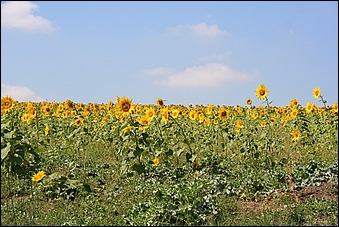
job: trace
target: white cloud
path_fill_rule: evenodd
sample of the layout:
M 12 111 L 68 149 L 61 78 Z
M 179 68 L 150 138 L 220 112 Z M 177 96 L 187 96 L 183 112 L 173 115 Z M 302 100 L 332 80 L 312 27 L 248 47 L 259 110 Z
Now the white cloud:
M 160 76 L 169 75 L 175 71 L 171 68 L 158 67 L 156 68 L 155 68 L 147 70 L 143 70 L 142 73 L 146 75 L 153 76 Z
M 192 34 L 199 37 L 216 37 L 229 34 L 228 32 L 220 30 L 218 26 L 219 25 L 210 25 L 210 26 L 205 23 L 198 23 L 200 24 L 188 25 L 179 25 L 172 27 L 168 27 L 167 30 L 171 33 L 178 35 L 183 35 Z
M 38 9 L 40 7 L 32 2 L 24 1 L 8 1 L 1 4 L 1 27 L 8 28 L 15 28 L 22 29 L 28 31 L 39 31 L 44 32 L 55 31 L 59 29 L 59 27 L 53 27 L 52 22 L 45 18 L 38 16 L 33 15 L 33 11 Z
M 155 84 L 160 85 L 166 86 L 185 87 L 208 87 L 219 86 L 225 83 L 235 81 L 247 81 L 252 80 L 258 76 L 258 74 L 255 70 L 254 74 L 248 74 L 242 73 L 231 68 L 224 64 L 212 63 L 207 63 L 209 64 L 199 66 L 189 67 L 185 70 L 181 72 L 170 75 L 167 79 L 155 81 Z
M 198 59 L 200 61 L 222 61 L 231 56 L 233 54 L 230 52 L 226 52 L 222 54 L 215 54 L 203 57 Z
M 3 84 L 1 81 L 1 95 L 2 97 L 8 95 L 12 97 L 16 100 L 22 102 L 30 101 L 33 102 L 39 102 L 44 101 L 44 99 L 35 94 L 35 93 L 28 88 L 26 87 L 18 86 L 14 86 Z

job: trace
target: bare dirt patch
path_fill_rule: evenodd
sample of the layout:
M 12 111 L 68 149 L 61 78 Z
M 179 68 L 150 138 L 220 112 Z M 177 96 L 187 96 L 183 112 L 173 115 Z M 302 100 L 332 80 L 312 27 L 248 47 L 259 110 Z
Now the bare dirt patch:
M 338 201 L 338 184 L 333 184 L 328 182 L 324 182 L 319 186 L 305 186 L 299 190 L 295 190 L 291 191 L 289 195 L 299 202 L 311 198 L 316 198 L 321 199 Z M 242 201 L 238 202 L 238 210 L 242 212 L 250 212 L 259 213 L 266 209 L 272 208 L 278 201 L 269 197 L 264 200 L 258 201 Z M 277 193 L 283 193 L 278 191 Z
M 314 198 L 330 200 L 334 200 L 338 201 L 338 184 L 334 185 L 330 183 L 326 182 L 324 182 L 319 186 L 308 186 L 304 187 L 300 190 L 296 191 L 296 193 L 297 197 L 301 200 L 304 200 L 310 198 Z

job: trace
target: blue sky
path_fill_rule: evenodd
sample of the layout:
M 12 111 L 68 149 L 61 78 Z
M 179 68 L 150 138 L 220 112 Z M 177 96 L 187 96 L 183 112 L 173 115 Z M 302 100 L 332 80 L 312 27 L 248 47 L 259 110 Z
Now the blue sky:
M 239 105 L 246 106 L 246 98 L 252 98 L 254 106 L 265 105 L 255 97 L 255 90 L 259 84 L 265 84 L 269 91 L 268 97 L 274 106 L 287 106 L 292 99 L 297 98 L 303 107 L 309 102 L 322 106 L 312 95 L 313 88 L 319 87 L 324 98 L 331 105 L 338 100 L 338 1 L 282 2 L 203 1 L 191 2 L 169 1 L 147 2 L 47 1 L 19 2 L 2 1 L 1 6 L 1 96 L 10 95 L 19 101 L 53 101 L 62 102 L 69 99 L 77 103 L 105 103 L 116 100 L 116 96 L 132 98 L 134 103 L 145 104 L 155 104 L 158 97 L 167 100 L 164 104 L 190 104 Z

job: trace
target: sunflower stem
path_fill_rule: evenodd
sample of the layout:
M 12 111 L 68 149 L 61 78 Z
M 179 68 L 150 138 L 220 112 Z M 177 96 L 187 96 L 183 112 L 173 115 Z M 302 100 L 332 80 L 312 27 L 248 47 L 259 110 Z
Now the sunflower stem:
M 186 145 L 187 144 L 191 154 L 193 154 L 192 149 L 190 145 L 190 144 L 189 140 L 188 140 L 186 135 L 183 129 L 179 123 L 177 122 L 175 118 L 174 118 L 170 115 L 169 115 L 171 119 L 173 119 L 176 124 L 178 125 L 182 132 L 184 137 L 184 141 L 186 141 Z

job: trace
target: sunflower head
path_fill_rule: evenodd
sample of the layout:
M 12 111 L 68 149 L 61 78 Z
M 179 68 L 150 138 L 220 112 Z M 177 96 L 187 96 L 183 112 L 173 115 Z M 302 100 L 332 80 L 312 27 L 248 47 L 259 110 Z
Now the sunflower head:
M 15 100 L 10 96 L 7 95 L 1 98 L 1 111 L 3 112 L 7 112 L 11 110 L 14 106 L 14 104 Z
M 293 129 L 291 133 L 292 137 L 293 136 L 292 140 L 295 141 L 299 140 L 301 135 L 301 134 L 297 129 Z
M 299 104 L 299 103 L 298 99 L 292 99 L 289 104 L 290 108 L 293 108 L 298 106 Z
M 39 172 L 33 175 L 32 180 L 34 182 L 38 182 L 43 179 L 44 176 L 46 175 L 44 171 L 39 171 Z
M 118 112 L 121 112 L 124 116 L 125 114 L 125 116 L 129 114 L 129 113 L 132 108 L 132 99 L 130 99 L 127 97 L 119 98 L 121 97 L 117 98 L 117 102 L 118 100 L 116 107 L 117 105 Z
M 77 126 L 79 126 L 83 123 L 83 119 L 81 118 L 79 118 L 75 120 L 75 125 Z
M 156 98 L 156 102 L 158 106 L 163 107 L 165 105 L 163 100 L 160 98 Z
M 152 160 L 153 164 L 151 165 L 156 166 L 158 165 L 160 161 L 159 158 L 156 158 Z
M 227 117 L 227 112 L 225 108 L 221 107 L 220 109 L 219 107 L 219 117 L 222 119 Z
M 261 100 L 266 98 L 268 94 L 268 90 L 266 86 L 264 84 L 260 84 L 257 88 L 255 92 L 256 92 L 256 95 L 258 99 L 262 99 Z
M 251 98 L 247 98 L 246 100 L 246 104 L 251 105 L 252 103 L 252 99 Z
M 75 106 L 74 102 L 70 100 L 66 100 L 64 103 L 64 108 L 67 109 L 73 110 L 75 107 Z
M 321 88 L 317 87 L 315 89 L 314 87 L 313 93 L 313 97 L 316 99 L 318 99 L 321 93 L 320 89 Z

